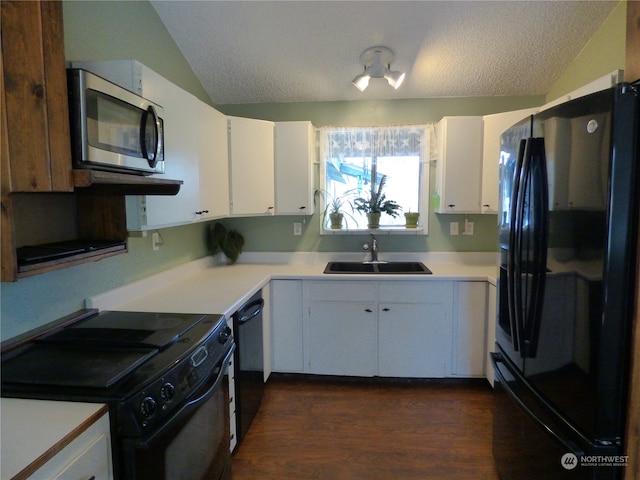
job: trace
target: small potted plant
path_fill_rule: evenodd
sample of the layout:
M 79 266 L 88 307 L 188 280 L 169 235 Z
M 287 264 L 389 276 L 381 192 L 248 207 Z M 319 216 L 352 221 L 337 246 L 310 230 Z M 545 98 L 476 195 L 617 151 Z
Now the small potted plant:
M 344 205 L 347 204 L 351 206 L 348 200 L 349 194 L 341 197 L 333 197 L 328 192 L 321 190 L 317 190 L 316 193 L 324 196 L 326 204 L 325 203 L 325 208 L 322 214 L 325 219 L 328 213 L 330 228 L 336 230 L 342 229 L 343 224 L 343 220 L 348 227 L 348 223 L 345 217 L 345 215 L 353 220 L 353 217 L 349 213 L 344 211 Z
M 406 228 L 417 228 L 417 225 L 419 217 L 419 212 L 413 212 L 409 211 L 404 213 L 405 218 L 406 222 Z
M 355 198 L 353 201 L 354 209 L 367 214 L 368 228 L 372 229 L 379 228 L 379 223 L 382 212 L 395 218 L 399 215 L 398 211 L 402 209 L 398 203 L 392 200 L 387 200 L 383 192 L 387 177 L 383 174 L 376 190 L 375 183 L 375 176 L 371 184 L 371 189 L 368 196 Z
M 222 224 L 218 222 L 209 225 L 207 241 L 210 254 L 214 256 L 221 251 L 227 258 L 227 264 L 235 264 L 244 246 L 244 238 L 240 233 L 234 230 L 229 230 Z

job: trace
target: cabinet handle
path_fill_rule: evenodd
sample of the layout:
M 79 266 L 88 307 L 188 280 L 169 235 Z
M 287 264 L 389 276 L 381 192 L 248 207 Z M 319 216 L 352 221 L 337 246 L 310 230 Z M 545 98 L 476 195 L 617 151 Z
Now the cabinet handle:
M 386 307 L 385 306 L 382 310 L 385 312 L 391 311 L 390 310 L 390 308 Z
M 451 208 L 455 207 L 455 204 L 448 204 L 448 207 Z
M 299 210 L 306 210 L 307 207 L 305 206 L 301 206 L 300 205 Z
M 365 308 L 365 312 L 372 313 L 372 309 L 368 308 Z
M 198 215 L 209 213 L 209 211 L 207 210 L 202 210 L 200 211 L 196 211 L 195 214 Z

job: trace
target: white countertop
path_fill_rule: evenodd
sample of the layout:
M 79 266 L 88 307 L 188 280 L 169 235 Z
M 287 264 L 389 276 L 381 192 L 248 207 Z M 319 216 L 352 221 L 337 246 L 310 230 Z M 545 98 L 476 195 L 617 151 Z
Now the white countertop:
M 87 307 L 103 310 L 117 310 L 198 313 L 215 313 L 231 315 L 257 291 L 273 279 L 365 280 L 418 281 L 456 280 L 487 281 L 495 284 L 497 269 L 494 263 L 495 254 L 443 255 L 426 258 L 423 254 L 417 260 L 425 263 L 433 273 L 429 275 L 335 274 L 328 275 L 323 273 L 327 261 L 352 261 L 352 259 L 333 254 L 326 259 L 327 254 L 280 254 L 244 255 L 244 262 L 233 265 L 218 264 L 210 257 L 198 260 L 87 299 Z M 391 253 L 384 260 L 393 261 L 397 260 Z M 416 260 L 415 254 L 410 260 Z M 363 261 L 359 258 L 353 261 Z
M 2 398 L 0 402 L 1 442 L 1 479 L 11 479 L 26 468 L 35 469 L 40 467 L 74 439 L 107 411 L 107 406 L 102 404 Z

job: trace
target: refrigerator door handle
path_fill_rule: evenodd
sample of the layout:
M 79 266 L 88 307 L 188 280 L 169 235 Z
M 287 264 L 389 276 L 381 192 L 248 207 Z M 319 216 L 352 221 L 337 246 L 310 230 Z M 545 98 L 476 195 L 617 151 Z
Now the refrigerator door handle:
M 531 188 L 529 200 L 530 206 L 530 215 L 529 222 L 530 236 L 527 247 L 530 247 L 530 255 L 525 263 L 528 282 L 526 292 L 526 303 L 521 333 L 521 355 L 525 358 L 536 358 L 540 330 L 544 297 L 548 240 L 548 186 L 544 138 L 528 138 L 525 150 L 525 157 L 527 178 L 525 189 Z
M 525 150 L 526 140 L 522 139 L 520 142 L 513 180 L 513 186 L 511 195 L 509 240 L 508 247 L 507 270 L 507 291 L 509 318 L 512 344 L 515 351 L 520 351 L 520 330 L 521 300 L 519 292 L 519 283 L 517 280 L 518 261 L 517 246 L 521 237 L 521 232 L 519 204 L 517 200 L 520 194 Z
M 491 360 L 493 365 L 496 378 L 500 385 L 507 394 L 531 420 L 567 449 L 567 452 L 571 452 L 579 458 L 586 454 L 585 450 L 581 448 L 574 442 L 570 440 L 560 432 L 549 422 L 544 422 L 518 395 L 507 381 L 501 369 L 505 370 L 515 379 L 511 382 L 523 384 L 523 388 L 530 388 L 526 382 L 521 378 L 519 374 L 509 367 L 507 363 L 503 361 L 502 355 L 498 353 L 491 353 Z M 581 436 L 580 441 L 589 443 L 588 439 Z M 576 431 L 574 434 L 579 435 Z

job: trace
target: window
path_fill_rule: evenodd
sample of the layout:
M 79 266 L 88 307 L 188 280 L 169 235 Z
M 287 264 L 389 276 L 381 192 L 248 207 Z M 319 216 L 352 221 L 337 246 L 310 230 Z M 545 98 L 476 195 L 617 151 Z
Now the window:
M 430 144 L 435 148 L 435 130 L 433 125 L 406 126 L 372 127 L 325 127 L 320 130 L 320 153 L 321 163 L 320 187 L 324 201 L 322 223 L 322 231 L 335 233 L 337 229 L 330 228 L 329 215 L 334 205 L 339 206 L 344 218 L 341 231 L 349 232 L 368 229 L 367 215 L 355 207 L 370 199 L 371 192 L 377 192 L 382 182 L 383 201 L 391 201 L 400 207 L 395 217 L 385 213 L 380 216 L 380 229 L 394 231 L 406 231 L 404 212 L 421 212 L 418 232 L 427 233 L 428 168 L 423 168 L 431 157 Z

